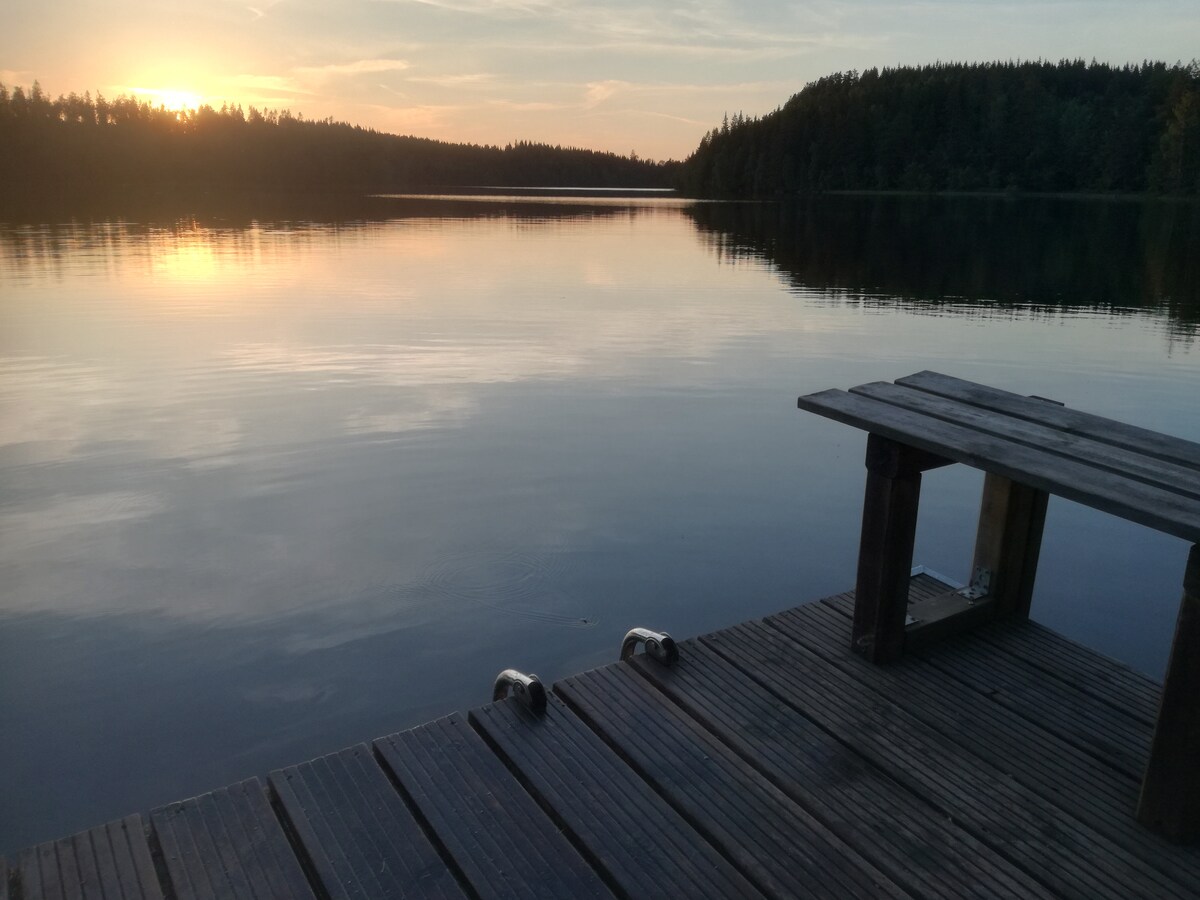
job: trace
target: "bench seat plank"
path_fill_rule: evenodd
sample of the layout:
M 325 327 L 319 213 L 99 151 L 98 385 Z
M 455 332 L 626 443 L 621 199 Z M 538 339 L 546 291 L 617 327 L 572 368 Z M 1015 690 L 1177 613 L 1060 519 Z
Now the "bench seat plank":
M 1194 542 L 1200 541 L 1200 501 L 1163 488 L 1150 485 L 1052 453 L 846 391 L 828 390 L 798 398 L 799 407 L 882 436 L 978 468 Z
M 925 371 L 895 380 L 898 384 L 1045 425 L 1155 457 L 1193 467 L 1200 467 L 1200 443 L 1195 442 L 1051 403 L 930 371 Z
M 886 382 L 875 382 L 851 388 L 851 392 L 1022 444 L 1059 455 L 1155 486 L 1185 494 L 1200 501 L 1200 468 L 1170 462 L 1095 439 L 1012 416 L 1001 414 L 918 390 Z

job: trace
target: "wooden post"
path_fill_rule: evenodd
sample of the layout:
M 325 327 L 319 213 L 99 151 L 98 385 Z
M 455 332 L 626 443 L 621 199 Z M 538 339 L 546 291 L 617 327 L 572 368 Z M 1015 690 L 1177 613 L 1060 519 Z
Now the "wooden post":
M 874 663 L 895 662 L 902 654 L 922 470 L 929 455 L 875 434 L 869 434 L 865 466 L 868 470 L 856 586 L 856 599 L 851 646 Z
M 1151 749 L 1138 803 L 1137 818 L 1144 825 L 1174 842 L 1200 844 L 1200 703 L 1197 699 L 1200 695 L 1200 547 L 1200 543 L 1191 548 L 1185 573 L 1184 590 Z
M 981 568 L 991 573 L 988 596 L 992 598 L 996 615 L 1027 617 L 1029 613 L 1049 497 L 1048 493 L 988 472 L 984 484 L 971 577 Z

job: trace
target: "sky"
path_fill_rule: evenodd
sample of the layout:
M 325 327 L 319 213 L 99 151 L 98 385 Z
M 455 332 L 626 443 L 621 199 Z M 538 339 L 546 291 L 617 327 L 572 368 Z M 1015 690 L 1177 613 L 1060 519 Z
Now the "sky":
M 1120 64 L 1148 59 L 1185 63 L 1200 56 L 1200 3 L 1195 0 L 934 0 L 930 2 L 835 0 L 812 2 L 705 0 L 118 0 L 43 0 L 12 5 L 0 35 L 0 82 L 28 87 L 36 79 L 51 96 L 68 93 L 138 94 L 157 104 L 234 103 L 344 121 L 394 133 L 496 145 L 529 140 L 665 159 L 686 157 L 725 114 L 765 115 L 809 82 L 833 72 L 933 62 L 1080 58 Z

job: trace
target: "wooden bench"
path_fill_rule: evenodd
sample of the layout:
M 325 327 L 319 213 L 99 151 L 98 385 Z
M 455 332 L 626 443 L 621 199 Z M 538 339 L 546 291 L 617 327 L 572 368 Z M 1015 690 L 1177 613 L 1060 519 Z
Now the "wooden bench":
M 1028 616 L 1049 494 L 1055 494 L 1184 539 L 1192 544 L 1184 575 L 1182 602 L 1137 814 L 1142 823 L 1173 840 L 1200 841 L 1200 678 L 1200 444 L 1069 409 L 1053 401 L 1015 394 L 932 372 L 921 372 L 895 381 L 864 384 L 846 391 L 828 390 L 798 398 L 798 407 L 867 430 L 867 479 L 851 647 L 876 663 L 898 660 L 905 647 L 1000 616 Z M 922 471 L 957 462 L 986 471 L 970 586 L 909 609 L 908 594 Z

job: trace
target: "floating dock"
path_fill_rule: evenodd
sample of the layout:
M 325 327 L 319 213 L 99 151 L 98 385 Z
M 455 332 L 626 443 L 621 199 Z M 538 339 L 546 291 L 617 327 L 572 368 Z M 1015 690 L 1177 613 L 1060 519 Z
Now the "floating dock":
M 541 715 L 512 697 L 162 808 L 25 850 L 1 866 L 0 899 L 117 898 L 664 897 L 961 897 L 1192 898 L 1200 895 L 1200 849 L 1170 844 L 1133 819 L 1160 698 L 1155 682 L 1025 619 L 991 623 L 908 654 L 894 665 L 876 666 L 850 650 L 854 597 L 847 593 L 680 643 L 678 661 L 669 667 L 644 654 L 555 683 Z M 909 583 L 913 609 L 944 596 L 949 587 L 927 573 Z

